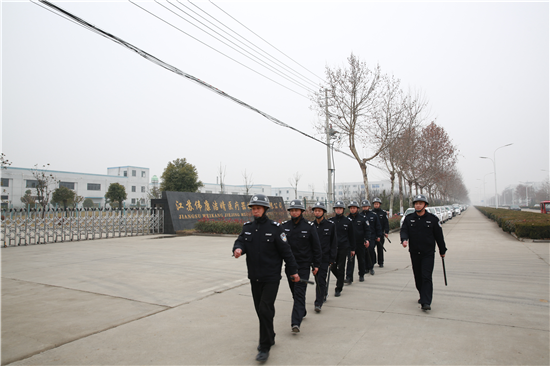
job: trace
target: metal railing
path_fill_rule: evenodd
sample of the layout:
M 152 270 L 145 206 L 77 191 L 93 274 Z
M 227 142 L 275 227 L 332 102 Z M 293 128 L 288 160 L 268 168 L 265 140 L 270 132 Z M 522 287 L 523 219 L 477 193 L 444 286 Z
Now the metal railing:
M 157 208 L 130 208 L 121 210 L 101 209 L 48 209 L 44 210 L 38 209 L 2 210 L 1 225 L 2 223 L 0 242 L 4 247 L 58 242 L 88 240 L 141 235 L 160 234 L 164 233 L 164 210 Z

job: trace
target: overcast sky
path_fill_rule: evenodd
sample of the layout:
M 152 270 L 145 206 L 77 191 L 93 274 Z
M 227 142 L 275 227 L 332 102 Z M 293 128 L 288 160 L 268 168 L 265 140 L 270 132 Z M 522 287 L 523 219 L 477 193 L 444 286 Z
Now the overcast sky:
M 150 168 L 151 175 L 160 176 L 169 161 L 183 157 L 197 167 L 201 181 L 215 184 L 220 165 L 226 168 L 225 184 L 243 184 L 242 172 L 251 173 L 254 183 L 289 187 L 289 178 L 299 171 L 302 175 L 298 189 L 325 191 L 327 175 L 326 147 L 292 130 L 278 126 L 256 113 L 148 61 L 128 49 L 27 1 L 2 2 L 2 150 L 15 167 L 29 167 L 50 163 L 52 170 L 106 174 L 108 167 L 131 165 Z M 485 178 L 487 195 L 494 192 L 493 163 L 479 156 L 493 157 L 496 148 L 513 142 L 496 153 L 498 190 L 527 181 L 541 181 L 549 176 L 549 2 L 522 3 L 376 2 L 247 2 L 215 1 L 215 5 L 200 1 L 193 4 L 294 69 L 317 84 L 322 83 L 325 67 L 343 66 L 351 52 L 372 67 L 379 63 L 383 71 L 401 79 L 404 90 L 422 90 L 430 105 L 430 119 L 444 127 L 460 152 L 459 167 L 473 202 L 478 203 Z M 323 139 L 312 126 L 320 119 L 312 110 L 307 91 L 288 82 L 218 42 L 153 1 L 137 4 L 227 55 L 303 95 L 291 91 L 255 73 L 170 26 L 129 2 L 55 2 L 60 7 L 195 77 L 310 135 Z M 336 181 L 362 181 L 356 160 L 336 153 Z M 291 61 L 218 9 L 220 8 L 295 61 Z M 370 167 L 369 180 L 388 179 L 383 171 Z M 190 2 L 179 1 L 199 12 Z

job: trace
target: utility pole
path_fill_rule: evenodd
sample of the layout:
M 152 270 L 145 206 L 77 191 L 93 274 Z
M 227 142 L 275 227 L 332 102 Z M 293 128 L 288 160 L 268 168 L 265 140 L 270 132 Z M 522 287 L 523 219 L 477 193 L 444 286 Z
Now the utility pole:
M 328 190 L 327 194 L 328 196 L 328 204 L 327 211 L 332 213 L 333 198 L 332 175 L 331 157 L 330 138 L 329 119 L 328 108 L 328 104 L 327 89 L 325 89 L 325 115 L 326 119 L 325 128 L 326 132 L 327 152 L 328 176 L 327 184 Z

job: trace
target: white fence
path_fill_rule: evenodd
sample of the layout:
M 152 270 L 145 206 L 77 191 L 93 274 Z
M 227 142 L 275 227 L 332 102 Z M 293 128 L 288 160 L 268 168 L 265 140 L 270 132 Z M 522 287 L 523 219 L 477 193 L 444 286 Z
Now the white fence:
M 3 247 L 14 246 L 97 239 L 141 235 L 160 234 L 164 233 L 164 210 L 155 208 L 131 208 L 129 209 L 116 210 L 52 209 L 43 211 L 39 210 L 2 210 L 1 224 L 2 223 L 0 243 L 3 243 Z

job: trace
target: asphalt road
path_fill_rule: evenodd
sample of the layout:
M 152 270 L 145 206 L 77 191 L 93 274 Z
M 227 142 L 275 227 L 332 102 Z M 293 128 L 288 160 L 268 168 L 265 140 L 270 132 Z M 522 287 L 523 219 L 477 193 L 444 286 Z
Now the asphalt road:
M 258 323 L 253 307 L 246 271 L 245 258 L 235 259 L 230 256 L 234 237 L 193 236 L 164 238 L 138 237 L 6 248 L 2 250 L 2 364 L 25 365 L 217 365 L 254 364 L 258 339 Z M 287 284 L 281 281 L 276 307 L 275 328 L 277 336 L 267 364 L 378 365 L 462 364 L 549 365 L 549 243 L 518 242 L 472 207 L 443 226 L 448 249 L 446 259 L 448 286 L 444 285 L 441 262 L 437 255 L 434 273 L 434 298 L 431 311 L 423 312 L 419 307 L 407 250 L 400 246 L 397 232 L 390 235 L 384 268 L 375 268 L 376 274 L 346 287 L 339 298 L 333 297 L 333 278 L 329 298 L 320 314 L 313 312 L 314 286 L 308 287 L 307 302 L 308 313 L 297 335 L 290 330 L 291 296 Z

